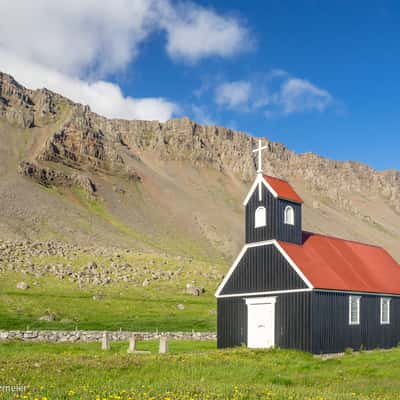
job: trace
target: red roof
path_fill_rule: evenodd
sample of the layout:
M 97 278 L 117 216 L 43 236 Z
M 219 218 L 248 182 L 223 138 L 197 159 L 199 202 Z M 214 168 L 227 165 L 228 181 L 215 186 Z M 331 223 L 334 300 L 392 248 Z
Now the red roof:
M 278 197 L 284 199 L 299 203 L 303 203 L 303 201 L 299 195 L 297 194 L 293 188 L 287 181 L 273 177 L 265 175 L 264 180 L 271 186 L 273 190 L 277 193 Z
M 280 245 L 315 288 L 344 291 L 354 291 L 392 294 L 400 294 L 400 266 L 390 255 L 387 251 L 380 247 L 360 243 L 312 233 L 303 232 L 303 245 L 295 244 L 279 241 Z

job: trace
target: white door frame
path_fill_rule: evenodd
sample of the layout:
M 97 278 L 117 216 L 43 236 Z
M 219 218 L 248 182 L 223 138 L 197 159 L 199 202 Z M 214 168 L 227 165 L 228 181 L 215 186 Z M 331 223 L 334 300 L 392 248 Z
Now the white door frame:
M 272 321 L 268 321 L 272 324 L 272 331 L 271 335 L 272 343 L 272 347 L 276 346 L 275 345 L 275 311 L 276 297 L 253 297 L 251 298 L 247 298 L 245 299 L 248 310 L 249 310 L 249 306 L 254 305 L 267 304 L 271 304 L 272 306 Z M 249 314 L 248 312 L 247 325 L 247 346 L 250 347 L 248 338 L 249 336 L 249 327 L 250 323 L 249 318 Z

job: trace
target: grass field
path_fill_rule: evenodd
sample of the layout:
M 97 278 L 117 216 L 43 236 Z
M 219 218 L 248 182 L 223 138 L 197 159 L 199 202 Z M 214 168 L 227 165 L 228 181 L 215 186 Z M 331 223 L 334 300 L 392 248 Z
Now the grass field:
M 15 288 L 16 281 L 23 280 L 31 283 L 32 279 L 13 274 L 9 276 L 3 274 L 0 283 L 0 329 L 65 329 L 108 330 L 159 331 L 215 331 L 216 309 L 215 299 L 210 288 L 204 295 L 197 297 L 184 294 L 181 286 L 164 283 L 152 284 L 151 288 L 144 288 L 140 286 L 130 286 L 126 288 L 122 285 L 115 285 L 99 288 L 91 287 L 80 289 L 74 284 L 49 277 L 41 279 L 34 279 L 36 286 L 32 284 L 30 290 L 22 291 Z M 39 318 L 48 312 L 54 313 L 57 318 L 53 321 L 40 321 Z M 177 308 L 177 304 L 183 304 L 185 308 L 181 310 Z
M 216 302 L 214 296 L 215 289 L 226 266 L 200 260 L 178 259 L 170 256 L 148 253 L 122 253 L 120 257 L 95 256 L 90 254 L 80 254 L 75 257 L 71 256 L 66 260 L 61 257 L 43 256 L 32 258 L 39 271 L 44 271 L 42 276 L 11 271 L 0 273 L 0 329 L 73 329 L 153 331 L 216 331 Z M 60 279 L 45 270 L 46 265 L 69 262 L 73 271 L 83 271 L 86 265 L 92 260 L 103 266 L 103 272 L 107 271 L 114 282 L 102 286 L 87 284 L 82 287 L 66 278 Z M 117 259 L 120 264 L 128 263 L 138 270 L 133 276 L 135 281 L 123 282 L 114 279 L 119 272 L 117 267 L 111 267 L 112 261 Z M 151 281 L 148 287 L 141 286 L 145 279 L 150 279 L 153 271 L 170 271 L 175 273 L 170 280 L 160 279 Z M 184 293 L 187 282 L 206 288 L 205 293 L 198 297 Z M 41 321 L 40 317 L 50 312 L 56 316 L 55 321 Z M 28 290 L 16 289 L 16 283 L 22 280 L 30 285 Z M 183 304 L 184 310 L 177 308 L 178 304 Z
M 242 348 L 227 350 L 215 350 L 215 342 L 170 342 L 170 354 L 157 355 L 157 342 L 139 342 L 139 349 L 151 350 L 151 355 L 130 355 L 126 353 L 127 343 L 113 343 L 110 352 L 101 352 L 99 343 L 85 344 L 38 344 L 10 342 L 0 344 L 0 385 L 27 385 L 26 391 L 20 394 L 0 392 L 0 399 L 20 398 L 25 399 L 102 399 L 113 400 L 144 399 L 148 400 L 229 399 L 268 399 L 297 400 L 350 399 L 379 400 L 400 398 L 400 349 L 349 354 L 338 358 L 324 360 L 302 352 L 277 349 L 273 350 L 253 351 Z
M 113 341 L 110 352 L 101 352 L 99 343 L 52 344 L 16 342 L 0 342 L 0 399 L 41 400 L 65 399 L 76 400 L 220 400 L 224 399 L 241 400 L 249 399 L 286 400 L 345 400 L 350 399 L 371 400 L 400 399 L 400 348 L 387 351 L 362 352 L 333 359 L 323 360 L 298 351 L 280 350 L 251 351 L 244 348 L 217 351 L 215 342 L 171 341 L 169 354 L 157 355 L 158 342 L 139 342 L 138 350 L 150 350 L 151 354 L 126 354 L 127 343 Z M 95 261 L 103 273 L 108 272 L 113 283 L 100 286 L 87 283 L 81 286 L 66 277 L 61 279 L 47 270 L 46 265 L 65 262 L 57 256 L 41 255 L 32 259 L 36 266 L 35 273 L 7 271 L 0 274 L 0 329 L 75 329 L 151 331 L 216 331 L 216 303 L 213 294 L 227 266 L 200 260 L 147 253 L 125 253 L 120 256 L 102 256 L 86 253 L 68 256 L 72 271 L 84 271 L 89 262 Z M 118 281 L 119 268 L 111 267 L 117 258 L 119 265 L 129 263 L 136 271 L 128 282 Z M 171 279 L 158 278 L 143 288 L 142 281 L 160 271 L 174 271 Z M 205 293 L 198 297 L 185 294 L 184 289 L 188 282 L 205 288 Z M 26 390 L 20 393 L 6 391 L 9 386 L 26 386 Z M 40 317 L 50 311 L 56 316 L 54 321 L 41 321 Z M 15 288 L 18 281 L 29 283 L 29 289 L 22 290 Z M 177 304 L 183 304 L 185 309 L 178 309 Z

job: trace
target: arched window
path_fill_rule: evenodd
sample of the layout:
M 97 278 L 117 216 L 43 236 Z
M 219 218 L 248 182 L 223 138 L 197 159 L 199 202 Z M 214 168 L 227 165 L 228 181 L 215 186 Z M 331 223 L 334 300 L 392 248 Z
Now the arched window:
M 266 208 L 261 206 L 257 208 L 255 212 L 255 228 L 262 227 L 266 225 Z
M 284 211 L 284 223 L 287 224 L 294 225 L 294 211 L 293 207 L 289 206 L 287 206 Z

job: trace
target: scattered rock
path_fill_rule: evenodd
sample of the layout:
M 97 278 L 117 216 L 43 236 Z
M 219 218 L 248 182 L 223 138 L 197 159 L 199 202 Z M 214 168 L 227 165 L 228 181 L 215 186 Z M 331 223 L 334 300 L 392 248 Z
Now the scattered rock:
M 95 193 L 97 189 L 96 186 L 93 182 L 88 176 L 79 174 L 73 174 L 71 177 L 72 183 L 82 188 L 86 193 L 91 194 Z
M 20 281 L 22 282 L 18 282 L 16 285 L 16 288 L 22 290 L 26 290 L 30 287 L 29 286 L 26 282 Z
M 22 175 L 33 179 L 39 183 L 43 185 L 48 186 L 52 184 L 62 184 L 68 180 L 68 176 L 61 172 L 49 168 L 41 167 L 29 161 L 22 161 L 18 167 L 18 172 Z
M 149 286 L 150 282 L 147 278 L 143 281 L 142 286 L 145 287 Z
M 185 289 L 186 294 L 189 294 L 195 296 L 199 296 L 205 292 L 205 290 L 203 287 L 195 286 L 191 284 L 187 284 L 186 287 L 186 291 Z
M 52 240 L 46 241 L 5 241 L 0 239 L 0 272 L 18 272 L 27 278 L 19 278 L 29 282 L 30 289 L 41 285 L 42 279 L 52 276 L 60 280 L 73 283 L 78 287 L 92 291 L 90 297 L 94 300 L 101 300 L 102 287 L 120 283 L 127 288 L 134 286 L 150 286 L 156 282 L 177 282 L 180 274 L 194 279 L 186 287 L 192 286 L 188 293 L 195 295 L 201 294 L 204 290 L 197 282 L 198 278 L 216 281 L 218 277 L 217 271 L 209 276 L 195 269 L 184 272 L 184 266 L 180 266 L 177 271 L 169 271 L 162 267 L 166 255 L 160 255 L 161 258 L 135 261 L 135 257 L 126 259 L 127 251 L 120 248 L 96 247 L 83 247 L 79 245 Z M 137 254 L 131 249 L 129 254 Z M 50 261 L 55 258 L 61 261 Z M 138 257 L 143 256 L 137 252 Z M 49 261 L 45 260 L 50 257 Z
M 141 177 L 135 170 L 130 167 L 127 167 L 126 170 L 128 180 L 134 182 L 141 182 L 142 178 Z
M 41 321 L 55 321 L 56 317 L 56 314 L 50 311 L 47 311 L 46 314 L 45 314 L 38 319 Z
M 96 262 L 93 261 L 91 262 L 87 265 L 87 269 L 91 270 L 96 269 L 98 268 L 98 264 L 97 266 Z

